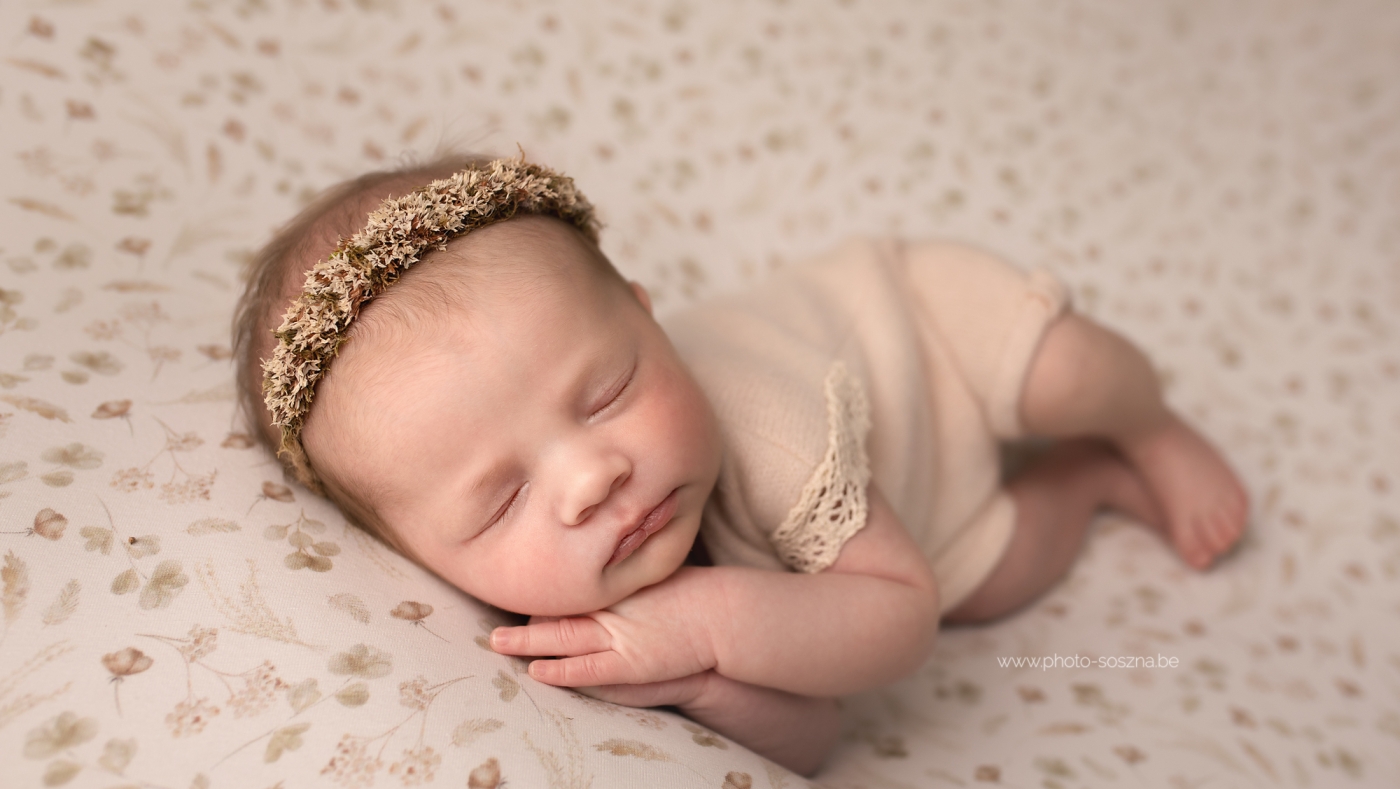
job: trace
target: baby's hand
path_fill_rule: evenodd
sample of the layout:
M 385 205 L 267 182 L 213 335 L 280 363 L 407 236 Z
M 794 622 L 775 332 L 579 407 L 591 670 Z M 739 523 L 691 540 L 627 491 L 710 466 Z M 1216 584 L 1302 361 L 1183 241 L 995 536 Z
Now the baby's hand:
M 576 687 L 655 683 L 687 677 L 713 668 L 717 663 L 704 614 L 709 608 L 703 592 L 703 568 L 685 568 L 661 583 L 648 587 L 607 609 L 583 615 L 563 618 L 533 617 L 525 627 L 497 627 L 491 634 L 490 645 L 495 652 L 509 655 L 560 658 L 556 660 L 536 660 L 529 665 L 529 675 L 547 684 Z

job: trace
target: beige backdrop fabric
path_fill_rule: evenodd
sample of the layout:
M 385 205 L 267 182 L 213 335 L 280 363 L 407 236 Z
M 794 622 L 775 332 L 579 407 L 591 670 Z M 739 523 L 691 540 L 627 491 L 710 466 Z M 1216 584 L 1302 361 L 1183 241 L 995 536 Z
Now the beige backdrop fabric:
M 1394 786 L 1400 783 L 1400 75 L 1400 7 L 1391 2 L 806 2 L 433 3 L 400 1 L 6 2 L 0 13 L 0 555 L 0 782 L 7 786 L 300 787 L 306 786 L 799 787 L 802 781 L 677 716 L 605 706 L 531 682 L 514 662 L 479 647 L 493 614 L 351 531 L 327 504 L 286 483 L 233 417 L 227 324 L 245 260 L 271 229 L 327 183 L 447 144 L 533 158 L 570 172 L 602 212 L 605 250 L 668 311 L 859 235 L 940 236 L 974 242 L 1026 267 L 1046 266 L 1071 285 L 1077 308 L 1128 333 L 1161 365 L 1173 402 L 1230 453 L 1248 483 L 1258 515 L 1240 551 L 1207 575 L 1189 571 L 1144 530 L 1107 518 L 1065 583 L 1025 612 L 995 627 L 945 633 L 934 658 L 909 681 L 846 701 L 844 739 L 819 781 L 827 787 L 1024 786 Z M 1014 668 L 1001 657 L 1175 657 L 1176 669 Z

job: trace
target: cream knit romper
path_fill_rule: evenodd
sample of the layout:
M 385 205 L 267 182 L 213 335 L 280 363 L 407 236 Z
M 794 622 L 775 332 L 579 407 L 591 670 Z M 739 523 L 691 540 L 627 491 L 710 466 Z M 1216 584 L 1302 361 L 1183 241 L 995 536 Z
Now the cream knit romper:
M 846 540 L 866 524 L 867 484 L 873 479 L 930 561 L 939 582 L 943 612 L 952 609 L 980 585 L 1000 559 L 1015 526 L 1014 503 L 1001 487 L 998 442 L 1023 437 L 1017 409 L 1023 380 L 1046 327 L 1068 307 L 1062 284 L 1041 270 L 1027 274 L 975 248 L 948 243 L 857 239 L 820 258 L 789 266 L 757 289 L 710 301 L 664 319 L 662 323 L 717 413 L 724 445 L 720 477 L 703 516 L 701 538 L 715 563 L 817 573 L 833 564 Z

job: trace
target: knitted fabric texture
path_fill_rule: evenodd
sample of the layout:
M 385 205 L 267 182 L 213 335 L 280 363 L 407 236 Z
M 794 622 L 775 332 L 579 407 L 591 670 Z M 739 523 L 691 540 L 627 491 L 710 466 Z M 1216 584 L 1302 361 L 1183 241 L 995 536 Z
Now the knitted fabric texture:
M 289 307 L 279 328 L 273 333 L 279 340 L 271 358 L 263 362 L 265 402 L 281 437 L 278 455 L 300 482 L 319 493 L 323 490 L 306 456 L 300 438 L 317 387 L 365 303 L 381 294 L 430 250 L 445 248 L 449 240 L 522 213 L 552 216 L 572 224 L 596 243 L 598 226 L 591 204 L 577 191 L 571 178 L 522 160 L 497 160 L 459 172 L 401 197 L 388 199 L 368 217 L 366 226 L 308 271 L 301 295 Z
M 847 539 L 865 526 L 868 511 L 867 488 L 871 475 L 864 440 L 870 428 L 869 406 L 861 382 L 851 375 L 843 363 L 837 360 L 832 366 L 824 382 L 828 416 L 828 445 L 825 455 L 804 487 L 798 501 L 770 538 L 782 561 L 791 568 L 808 573 L 820 572 L 835 561 Z

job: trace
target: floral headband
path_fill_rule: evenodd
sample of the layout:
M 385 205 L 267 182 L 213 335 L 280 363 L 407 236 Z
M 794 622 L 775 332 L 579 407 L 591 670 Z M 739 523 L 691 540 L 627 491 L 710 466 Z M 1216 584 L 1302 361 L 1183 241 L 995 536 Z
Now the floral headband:
M 430 249 L 444 249 L 450 240 L 522 213 L 552 216 L 574 225 L 596 243 L 598 225 L 591 205 L 577 190 L 571 178 L 539 165 L 525 163 L 523 156 L 517 160 L 499 159 L 469 168 L 400 197 L 388 199 L 368 217 L 367 225 L 307 272 L 302 292 L 284 314 L 283 322 L 274 333 L 278 343 L 271 357 L 263 362 L 265 404 L 281 437 L 278 454 L 301 482 L 317 492 L 323 492 L 302 446 L 301 433 L 319 381 L 323 378 L 364 304 L 381 294 Z

